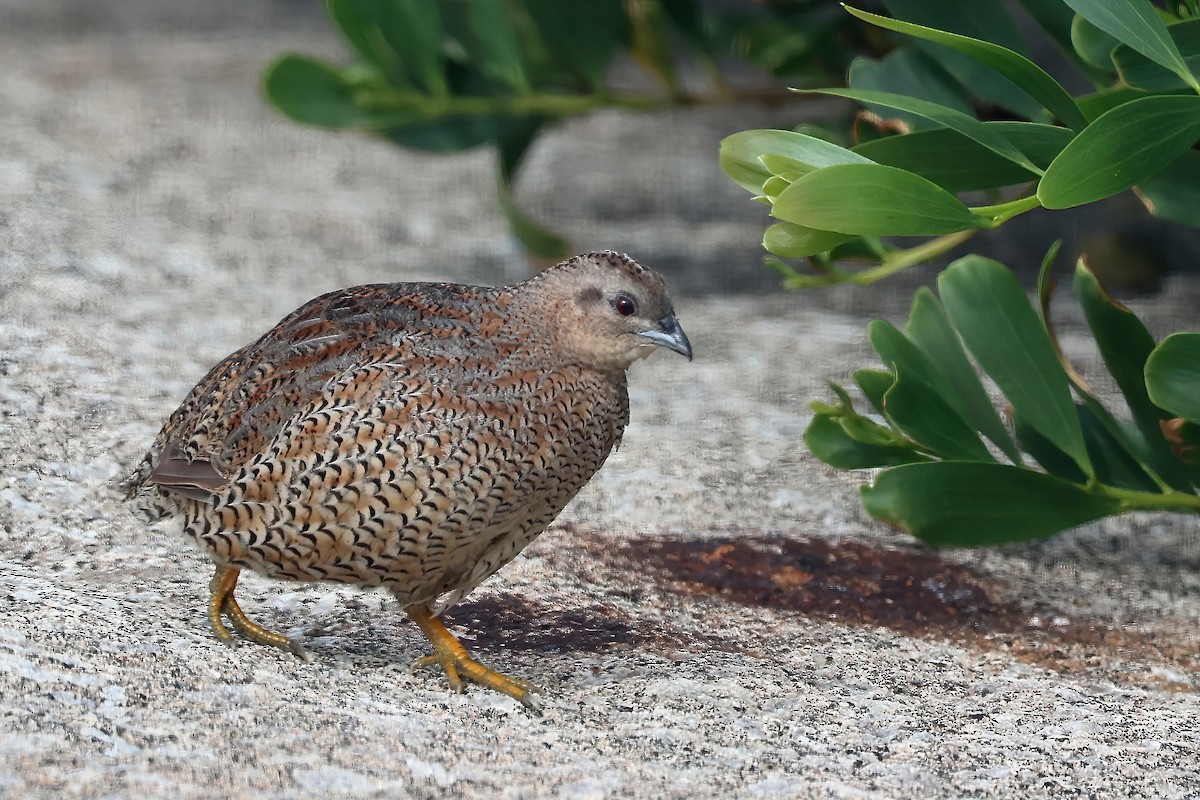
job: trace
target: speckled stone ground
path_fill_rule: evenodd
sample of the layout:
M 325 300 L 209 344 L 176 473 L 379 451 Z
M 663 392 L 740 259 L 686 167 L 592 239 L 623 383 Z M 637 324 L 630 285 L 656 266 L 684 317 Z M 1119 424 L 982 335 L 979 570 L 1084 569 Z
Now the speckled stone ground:
M 622 448 L 553 529 L 453 614 L 452 622 L 486 662 L 546 687 L 547 712 L 531 717 L 511 700 L 479 691 L 450 695 L 439 675 L 406 673 L 424 643 L 384 595 L 334 587 L 283 585 L 247 575 L 241 598 L 255 616 L 299 638 L 315 657 L 311 663 L 253 646 L 226 650 L 208 634 L 203 613 L 209 567 L 172 529 L 146 529 L 121 505 L 110 484 L 136 461 L 166 415 L 209 366 L 307 298 L 335 286 L 389 279 L 515 280 L 527 269 L 496 212 L 487 153 L 429 160 L 360 139 L 297 128 L 263 107 L 256 86 L 261 67 L 281 50 L 337 52 L 319 16 L 294 4 L 37 3 L 2 0 L 0 15 L 0 593 L 0 791 L 6 797 L 496 797 L 1197 797 L 1200 747 L 1200 550 L 1194 524 L 1153 514 L 1105 522 L 1045 542 L 980 553 L 933 553 L 865 517 L 856 503 L 861 476 L 835 473 L 812 461 L 800 443 L 809 400 L 869 358 L 863 330 L 869 314 L 900 315 L 910 287 L 802 296 L 747 294 L 770 284 L 758 262 L 759 215 L 717 172 L 712 151 L 719 136 L 746 125 L 753 112 L 640 117 L 605 114 L 560 128 L 535 151 L 521 193 L 532 209 L 573 235 L 580 248 L 623 248 L 670 272 L 697 361 L 658 356 L 633 371 L 633 421 Z M 1176 277 L 1148 310 L 1158 331 L 1193 322 L 1198 282 Z M 1067 347 L 1095 366 L 1065 309 Z

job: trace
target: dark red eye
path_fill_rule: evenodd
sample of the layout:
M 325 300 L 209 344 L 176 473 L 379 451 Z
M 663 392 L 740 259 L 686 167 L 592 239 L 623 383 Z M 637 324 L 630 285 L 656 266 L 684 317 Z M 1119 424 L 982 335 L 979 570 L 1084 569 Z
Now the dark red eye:
M 634 315 L 637 310 L 636 302 L 629 295 L 619 294 L 612 301 L 612 305 L 615 311 L 622 316 L 626 317 Z

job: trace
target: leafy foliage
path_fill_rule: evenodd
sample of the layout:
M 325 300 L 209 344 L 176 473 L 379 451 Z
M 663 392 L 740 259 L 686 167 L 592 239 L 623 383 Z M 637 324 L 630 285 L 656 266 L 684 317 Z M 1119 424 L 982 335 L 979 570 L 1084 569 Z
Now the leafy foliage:
M 971 255 L 952 264 L 938 279 L 940 302 L 927 290 L 918 291 L 904 332 L 882 321 L 871 324 L 871 342 L 888 368 L 854 375 L 874 413 L 869 417 L 855 409 L 846 390 L 834 385 L 836 403 L 813 403 L 816 414 L 804 437 L 815 456 L 838 468 L 888 468 L 863 490 L 863 503 L 871 515 L 894 523 L 938 545 L 979 545 L 1046 536 L 1098 518 L 1137 509 L 1162 509 L 1200 513 L 1200 458 L 1200 333 L 1175 333 L 1158 344 L 1130 311 L 1107 295 L 1082 261 L 1076 267 L 1074 289 L 1101 353 L 1134 416 L 1131 424 L 1113 417 L 1061 355 L 1045 314 L 1049 304 L 1048 258 L 1039 287 L 1043 317 L 1032 307 L 1015 276 L 1001 264 Z M 967 356 L 967 351 L 1007 398 L 1009 425 L 1002 423 Z
M 779 221 L 764 236 L 764 248 L 779 257 L 808 259 L 818 274 L 805 273 L 781 262 L 775 264 L 793 287 L 849 282 L 866 284 L 944 252 L 979 231 L 1036 208 L 1063 209 L 1094 202 L 1134 187 L 1152 214 L 1200 227 L 1200 153 L 1194 149 L 1200 134 L 1200 23 L 1195 2 L 1169 3 L 1170 12 L 1158 10 L 1147 0 L 1022 0 L 1022 4 L 1097 88 L 1076 98 L 1031 59 L 1003 0 L 950 4 L 928 0 L 884 0 L 894 19 L 847 7 L 852 16 L 911 39 L 879 61 L 860 59 L 850 67 L 850 88 L 817 90 L 860 102 L 886 135 L 846 148 L 797 133 L 770 136 L 762 130 L 733 134 L 721 144 L 721 165 L 731 177 L 768 206 Z M 904 249 L 882 238 L 898 236 L 941 237 Z M 871 265 L 853 272 L 837 262 L 866 256 Z M 977 192 L 991 196 L 980 205 Z
M 486 144 L 497 147 L 499 200 L 515 234 L 534 255 L 553 260 L 570 253 L 569 243 L 524 216 L 512 198 L 512 184 L 525 154 L 544 128 L 558 120 L 606 107 L 641 109 L 760 99 L 761 92 L 739 91 L 726 84 L 717 62 L 734 56 L 775 73 L 808 79 L 843 70 L 844 30 L 857 23 L 819 0 L 770 2 L 760 9 L 726 10 L 698 0 L 590 0 L 581 4 L 552 0 L 324 0 L 329 15 L 353 50 L 356 59 L 343 67 L 304 55 L 284 54 L 265 73 L 266 97 L 284 114 L 306 124 L 335 129 L 350 128 L 385 137 L 401 147 L 451 153 Z M 605 83 L 612 60 L 626 53 L 661 84 L 655 95 L 615 92 Z M 710 87 L 695 93 L 681 83 L 676 65 L 681 50 L 708 75 Z

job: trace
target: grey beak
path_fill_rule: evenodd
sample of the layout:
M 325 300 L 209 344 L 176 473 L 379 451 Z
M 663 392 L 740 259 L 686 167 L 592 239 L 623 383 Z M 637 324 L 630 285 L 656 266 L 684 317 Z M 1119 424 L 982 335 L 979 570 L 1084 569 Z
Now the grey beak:
M 687 336 L 679 324 L 674 314 L 670 314 L 659 321 L 657 329 L 652 329 L 638 333 L 641 337 L 658 346 L 666 348 L 685 356 L 691 361 L 693 357 L 692 348 Z

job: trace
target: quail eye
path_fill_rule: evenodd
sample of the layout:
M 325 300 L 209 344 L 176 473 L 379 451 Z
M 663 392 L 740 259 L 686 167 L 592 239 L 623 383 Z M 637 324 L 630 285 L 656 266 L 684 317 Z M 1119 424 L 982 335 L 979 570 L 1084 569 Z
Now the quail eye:
M 625 317 L 631 316 L 635 314 L 637 310 L 636 302 L 630 296 L 623 294 L 619 294 L 611 301 L 611 305 L 618 314 Z

